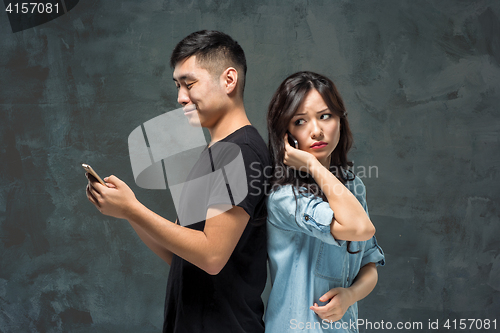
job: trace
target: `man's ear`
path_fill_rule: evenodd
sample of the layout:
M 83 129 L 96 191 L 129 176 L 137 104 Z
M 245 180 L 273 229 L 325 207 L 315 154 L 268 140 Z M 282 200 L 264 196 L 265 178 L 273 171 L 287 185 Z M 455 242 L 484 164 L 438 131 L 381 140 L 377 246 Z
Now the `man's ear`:
M 224 89 L 225 89 L 227 94 L 230 95 L 236 93 L 236 89 L 238 82 L 238 74 L 237 70 L 233 67 L 229 67 L 222 73 L 221 77 Z

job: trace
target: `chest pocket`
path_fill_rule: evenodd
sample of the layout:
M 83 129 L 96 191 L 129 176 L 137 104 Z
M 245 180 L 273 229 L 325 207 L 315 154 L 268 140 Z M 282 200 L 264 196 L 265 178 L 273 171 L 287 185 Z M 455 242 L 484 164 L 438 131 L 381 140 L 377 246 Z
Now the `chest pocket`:
M 315 275 L 321 278 L 336 282 L 340 285 L 343 285 L 343 282 L 347 273 L 347 257 L 346 244 L 340 247 L 335 245 L 325 244 L 327 243 L 321 242 L 319 250 L 317 260 L 316 259 Z

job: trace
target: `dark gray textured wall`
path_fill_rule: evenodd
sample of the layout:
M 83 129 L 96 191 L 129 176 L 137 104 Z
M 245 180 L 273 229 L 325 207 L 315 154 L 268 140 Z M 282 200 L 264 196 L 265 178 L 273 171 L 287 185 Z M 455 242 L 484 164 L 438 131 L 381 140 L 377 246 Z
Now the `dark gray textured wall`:
M 249 68 L 245 104 L 251 121 L 266 136 L 264 114 L 272 93 L 286 76 L 298 70 L 313 70 L 330 76 L 336 83 L 347 104 L 356 143 L 351 155 L 361 176 L 366 167 L 368 202 L 379 242 L 386 252 L 387 266 L 379 269 L 379 283 L 373 293 L 360 304 L 360 317 L 375 322 L 421 321 L 426 329 L 429 320 L 473 318 L 497 320 L 500 327 L 500 244 L 499 203 L 500 3 L 496 1 L 197 1 L 81 1 L 70 13 L 40 26 L 13 34 L 5 12 L 0 18 L 0 332 L 158 332 L 162 322 L 163 298 L 168 267 L 142 244 L 126 221 L 102 217 L 86 199 L 84 191 L 86 181 L 79 163 L 90 163 L 101 175 L 116 174 L 131 185 L 140 201 L 168 219 L 176 216 L 167 191 L 146 191 L 135 187 L 128 157 L 127 136 L 136 126 L 176 106 L 176 94 L 167 60 L 174 45 L 187 34 L 204 28 L 223 30 L 238 40 L 246 51 Z

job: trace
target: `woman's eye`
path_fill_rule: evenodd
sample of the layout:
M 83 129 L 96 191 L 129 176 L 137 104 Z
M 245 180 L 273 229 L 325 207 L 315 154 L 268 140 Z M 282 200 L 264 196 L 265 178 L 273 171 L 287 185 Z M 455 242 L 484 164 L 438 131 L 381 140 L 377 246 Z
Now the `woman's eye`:
M 320 119 L 328 119 L 332 117 L 332 114 L 324 114 L 320 116 Z
M 303 119 L 299 119 L 297 120 L 296 120 L 294 124 L 297 126 L 299 126 L 303 124 L 304 124 L 305 121 Z

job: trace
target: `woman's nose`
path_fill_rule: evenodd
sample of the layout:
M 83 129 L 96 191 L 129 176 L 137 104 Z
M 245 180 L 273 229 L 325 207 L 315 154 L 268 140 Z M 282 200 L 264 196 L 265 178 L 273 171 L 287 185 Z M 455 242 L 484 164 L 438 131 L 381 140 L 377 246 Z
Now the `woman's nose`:
M 316 139 L 317 139 L 323 136 L 322 130 L 320 126 L 317 121 L 312 121 L 311 124 L 311 138 Z

